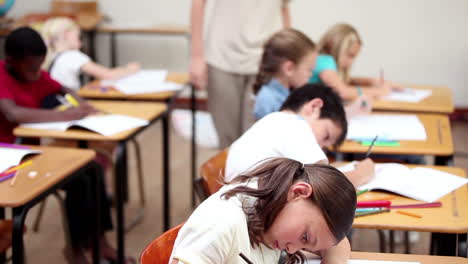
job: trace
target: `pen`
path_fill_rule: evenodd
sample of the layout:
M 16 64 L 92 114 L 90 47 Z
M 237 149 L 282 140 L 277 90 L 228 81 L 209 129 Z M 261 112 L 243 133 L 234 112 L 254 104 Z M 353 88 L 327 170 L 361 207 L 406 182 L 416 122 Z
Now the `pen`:
M 368 189 L 363 189 L 365 190 L 361 190 L 357 192 L 357 196 L 358 196 L 364 193 L 368 192 Z
M 355 214 L 355 218 L 358 217 L 370 215 L 378 214 L 386 212 L 387 212 L 391 211 L 389 209 L 385 209 L 383 210 L 379 210 L 368 212 L 359 213 Z
M 371 144 L 368 149 L 364 159 L 368 158 L 370 155 L 373 147 L 378 137 L 378 135 L 376 135 L 372 141 Z
M 65 97 L 65 98 L 69 103 L 75 107 L 78 107 L 79 105 L 78 101 L 70 94 L 66 94 Z
M 249 264 L 253 264 L 253 262 L 248 259 L 243 253 L 239 253 L 239 255 L 245 262 Z
M 357 207 L 360 208 L 378 207 L 389 207 L 391 206 L 391 202 L 386 200 L 381 200 L 377 201 L 358 201 L 357 203 Z

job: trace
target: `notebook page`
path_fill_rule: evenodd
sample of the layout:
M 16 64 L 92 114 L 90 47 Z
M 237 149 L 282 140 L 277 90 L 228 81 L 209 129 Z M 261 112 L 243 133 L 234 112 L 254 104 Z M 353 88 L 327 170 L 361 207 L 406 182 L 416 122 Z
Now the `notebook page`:
M 348 260 L 347 264 L 420 264 L 420 262 L 410 262 L 392 261 L 386 261 L 368 260 Z M 307 259 L 305 263 L 306 264 L 321 264 L 321 260 L 319 259 Z
M 148 125 L 150 123 L 146 120 L 142 119 L 128 116 L 124 115 L 97 115 L 93 116 L 89 116 L 81 120 L 75 122 L 75 125 L 88 129 L 103 135 L 108 136 L 124 131 L 131 129 Z
M 60 131 L 64 131 L 74 124 L 75 121 L 60 121 L 58 122 L 51 122 L 31 123 L 24 123 L 19 126 L 24 127 L 31 128 L 35 129 L 52 130 Z
M 168 84 L 165 82 L 168 72 L 167 70 L 143 70 L 136 73 L 118 80 L 106 80 L 102 81 L 102 86 L 112 86 L 123 93 L 127 94 L 150 93 L 148 92 L 169 91 L 175 89 L 176 86 Z
M 393 91 L 388 95 L 383 98 L 383 100 L 388 101 L 408 102 L 409 103 L 417 103 L 423 100 L 428 97 L 432 94 L 432 90 L 424 90 L 418 89 L 406 88 L 402 91 Z
M 419 140 L 424 141 L 427 137 L 424 125 L 422 123 L 416 115 L 385 115 L 373 114 L 375 115 L 359 116 L 350 119 L 348 126 L 347 140 L 372 140 L 377 135 L 379 136 L 379 140 Z
M 30 154 L 34 154 L 41 153 L 41 151 L 37 150 L 28 149 L 6 148 L 0 147 L 0 173 L 13 166 L 17 166 L 26 155 Z

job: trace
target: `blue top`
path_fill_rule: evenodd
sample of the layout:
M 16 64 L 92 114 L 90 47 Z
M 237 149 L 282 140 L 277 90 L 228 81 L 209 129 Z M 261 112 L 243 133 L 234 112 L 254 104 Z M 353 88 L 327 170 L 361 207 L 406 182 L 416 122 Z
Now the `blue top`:
M 315 69 L 313 70 L 313 74 L 311 78 L 309 79 L 309 83 L 323 83 L 319 76 L 321 72 L 325 71 L 326 70 L 332 70 L 337 71 L 337 65 L 334 58 L 330 55 L 322 54 L 318 56 L 317 56 Z
M 282 105 L 290 93 L 290 90 L 282 85 L 280 82 L 273 78 L 269 83 L 263 85 L 259 91 L 256 97 L 254 109 L 254 115 L 257 120 L 273 112 L 279 111 Z

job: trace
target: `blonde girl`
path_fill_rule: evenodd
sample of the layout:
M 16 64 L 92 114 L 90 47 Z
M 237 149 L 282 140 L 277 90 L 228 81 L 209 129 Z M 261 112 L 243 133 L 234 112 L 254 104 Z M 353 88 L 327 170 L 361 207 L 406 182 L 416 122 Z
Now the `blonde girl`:
M 306 164 L 287 158 L 267 159 L 254 169 L 243 174 L 204 201 L 193 213 L 181 229 L 175 242 L 170 261 L 171 264 L 195 263 L 202 264 L 227 263 L 234 264 L 246 264 L 240 256 L 241 253 L 253 263 L 259 264 L 268 263 L 278 263 L 280 252 L 285 251 L 288 255 L 287 264 L 304 263 L 304 251 L 313 252 L 322 256 L 322 263 L 347 263 L 350 253 L 350 246 L 346 236 L 350 230 L 354 217 L 356 202 L 356 194 L 352 183 L 338 170 L 328 165 Z
M 292 29 L 284 29 L 275 34 L 265 43 L 263 53 L 255 83 L 254 82 L 253 90 L 256 95 L 254 114 L 256 119 L 260 119 L 271 112 L 278 111 L 292 89 L 301 87 L 308 82 L 314 68 L 317 55 L 315 43 L 300 31 Z
M 366 95 L 373 99 L 378 98 L 387 94 L 393 89 L 400 90 L 401 87 L 389 81 L 384 80 L 382 75 L 377 79 L 369 78 L 354 78 L 350 77 L 350 69 L 363 44 L 360 36 L 356 30 L 350 24 L 336 24 L 329 29 L 323 36 L 318 45 L 318 50 L 319 54 L 312 77 L 309 82 L 314 83 L 323 83 L 331 87 L 345 100 L 353 100 L 362 95 Z
M 140 69 L 139 63 L 130 63 L 123 67 L 112 68 L 108 68 L 92 61 L 87 55 L 80 51 L 81 46 L 80 33 L 80 28 L 72 19 L 65 17 L 57 17 L 49 19 L 45 22 L 40 31 L 43 38 L 48 48 L 48 52 L 45 61 L 43 65 L 43 69 L 49 71 L 53 79 L 57 80 L 61 84 L 71 89 L 78 90 L 81 86 L 79 78 L 80 73 L 84 73 L 89 75 L 98 79 L 117 79 L 136 72 Z

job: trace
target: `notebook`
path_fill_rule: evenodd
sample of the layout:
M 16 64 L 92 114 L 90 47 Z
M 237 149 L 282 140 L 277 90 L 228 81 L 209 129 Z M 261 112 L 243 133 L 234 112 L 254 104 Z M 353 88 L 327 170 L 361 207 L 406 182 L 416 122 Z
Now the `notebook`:
M 468 179 L 434 169 L 422 167 L 416 167 L 411 169 L 403 165 L 395 163 L 387 163 L 383 164 L 376 164 L 375 169 L 375 176 L 373 180 L 358 189 L 363 190 L 367 189 L 372 190 L 379 189 L 393 192 L 407 197 L 426 202 L 432 202 L 436 201 L 445 195 L 468 183 Z M 339 168 L 338 169 L 343 172 L 353 170 L 355 162 Z
M 0 149 L 0 173 L 5 171 L 11 167 L 19 165 L 22 159 L 26 156 L 32 154 L 38 154 L 42 152 L 39 150 L 34 150 L 27 147 L 22 146 L 10 145 L 13 147 L 5 147 L 3 146 L 7 144 L 1 144 Z
M 402 91 L 393 91 L 388 95 L 382 98 L 384 99 L 382 100 L 389 101 L 407 102 L 410 103 L 417 103 L 423 100 L 428 97 L 432 94 L 431 90 L 424 89 L 426 90 L 418 89 L 406 88 Z
M 392 261 L 387 261 L 369 260 L 348 260 L 347 264 L 420 264 L 420 262 L 410 262 Z M 309 259 L 307 260 L 306 260 L 305 264 L 320 264 L 322 260 L 318 259 Z
M 128 94 L 132 94 L 151 93 L 155 92 L 176 91 L 182 89 L 184 86 L 173 82 L 165 82 L 168 72 L 165 70 L 141 70 L 141 71 L 118 80 L 105 80 L 100 83 L 104 86 L 111 86 L 123 93 Z
M 404 140 L 408 140 L 423 141 L 427 139 L 425 127 L 416 115 L 391 115 L 371 114 L 373 115 L 359 116 L 354 117 L 349 120 L 348 128 L 347 139 L 359 141 L 366 140 L 372 140 L 377 134 L 379 140 L 393 140 L 397 141 Z
M 19 125 L 23 127 L 48 130 L 65 131 L 69 128 L 74 126 L 84 128 L 106 136 L 110 136 L 117 133 L 128 130 L 148 125 L 150 123 L 146 120 L 142 119 L 128 116 L 124 115 L 117 115 L 111 114 L 109 115 L 99 115 L 89 116 L 80 120 L 69 121 L 55 122 L 33 123 L 27 123 Z

